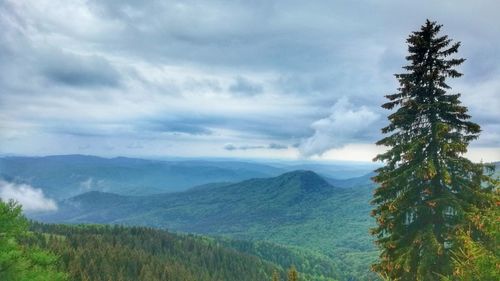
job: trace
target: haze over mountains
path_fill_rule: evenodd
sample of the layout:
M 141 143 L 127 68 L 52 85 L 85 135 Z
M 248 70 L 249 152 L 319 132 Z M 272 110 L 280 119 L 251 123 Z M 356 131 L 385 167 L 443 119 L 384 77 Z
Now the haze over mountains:
M 71 197 L 92 190 L 115 193 L 125 195 L 144 195 L 169 192 L 182 191 L 198 185 L 217 182 L 236 182 L 252 178 L 259 178 L 275 176 L 285 172 L 301 169 L 313 170 L 329 178 L 345 178 L 364 175 L 372 170 L 374 165 L 335 165 L 276 162 L 271 164 L 245 161 L 199 160 L 150 160 L 120 157 L 114 158 L 104 158 L 92 156 L 74 155 L 31 157 L 6 157 L 0 158 L 0 177 L 9 182 L 24 183 L 43 190 L 46 196 L 58 200 Z
M 92 156 L 69 155 L 41 157 L 0 157 L 0 175 L 5 192 L 6 182 L 11 190 L 37 195 L 52 207 L 39 212 L 28 210 L 27 216 L 40 222 L 79 224 L 83 223 L 114 224 L 152 227 L 178 232 L 209 236 L 223 246 L 251 256 L 256 256 L 264 262 L 285 269 L 292 263 L 310 280 L 368 280 L 373 277 L 369 271 L 369 266 L 377 254 L 368 230 L 374 223 L 369 214 L 372 207 L 369 203 L 375 186 L 370 178 L 373 174 L 374 165 L 307 163 L 265 163 L 217 160 L 153 160 L 126 158 L 103 158 Z
M 324 280 L 322 276 L 343 280 L 361 280 L 368 275 L 368 265 L 376 254 L 367 230 L 372 224 L 369 202 L 373 185 L 369 178 L 374 165 L 329 165 L 321 163 L 264 163 L 216 160 L 151 160 L 127 158 L 103 158 L 91 156 L 70 155 L 66 156 L 32 157 L 0 157 L 0 174 L 4 181 L 38 189 L 57 206 L 57 210 L 52 209 L 41 213 L 29 212 L 30 217 L 39 221 L 55 223 L 95 223 L 145 226 L 214 237 L 223 245 L 260 258 L 267 262 L 282 265 L 284 269 L 292 263 L 311 280 Z
M 368 265 L 376 253 L 367 230 L 373 223 L 369 215 L 372 184 L 356 185 L 361 179 L 356 177 L 353 183 L 343 180 L 347 187 L 342 188 L 333 186 L 320 176 L 312 171 L 301 170 L 286 173 L 275 177 L 251 179 L 231 184 L 218 184 L 202 186 L 182 192 L 157 194 L 144 196 L 129 196 L 93 191 L 60 201 L 58 211 L 32 216 L 37 220 L 56 223 L 98 223 L 149 226 L 176 231 L 232 238 L 224 243 L 231 247 L 240 247 L 241 243 L 236 243 L 233 239 L 251 241 L 265 241 L 273 243 L 265 247 L 280 245 L 294 248 L 288 249 L 287 255 L 317 259 L 326 265 L 319 272 L 334 272 L 333 276 L 342 279 L 368 275 Z M 242 248 L 264 259 L 274 261 L 264 252 L 255 250 L 256 246 Z M 309 274 L 317 273 L 318 269 L 310 269 Z

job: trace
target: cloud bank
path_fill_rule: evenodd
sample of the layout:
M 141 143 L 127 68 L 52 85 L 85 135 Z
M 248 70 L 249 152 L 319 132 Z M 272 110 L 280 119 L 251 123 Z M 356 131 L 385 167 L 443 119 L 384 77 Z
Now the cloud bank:
M 18 184 L 0 180 L 0 198 L 5 201 L 12 199 L 18 202 L 22 205 L 24 211 L 29 212 L 33 212 L 52 211 L 57 210 L 57 206 L 54 200 L 46 197 L 41 189 L 35 188 L 27 184 Z
M 310 137 L 306 139 L 299 145 L 299 149 L 302 155 L 308 157 L 314 155 L 320 155 L 329 150 L 334 148 L 338 148 L 350 143 L 355 143 L 361 141 L 365 135 L 370 132 L 374 123 L 381 117 L 366 107 L 362 106 L 358 108 L 354 107 L 346 98 L 341 98 L 331 109 L 331 114 L 327 117 L 315 121 L 311 126 L 314 130 L 314 134 Z
M 443 24 L 443 33 L 463 43 L 459 54 L 467 59 L 462 68 L 464 77 L 450 83 L 453 93 L 461 92 L 464 105 L 469 107 L 473 120 L 483 127 L 481 138 L 473 143 L 473 147 L 494 149 L 494 156 L 500 159 L 500 98 L 500 52 L 499 0 L 485 0 L 480 2 L 448 0 L 436 1 L 316 1 L 312 4 L 304 1 L 221 1 L 217 0 L 167 1 L 124 1 L 6 0 L 0 2 L 0 153 L 35 154 L 85 153 L 106 156 L 141 156 L 292 157 L 322 154 L 325 149 L 354 143 L 371 144 L 381 138 L 378 128 L 386 126 L 385 117 L 372 122 L 373 130 L 339 133 L 341 117 L 332 113 L 331 106 L 344 96 L 349 100 L 349 112 L 385 116 L 390 113 L 379 108 L 385 96 L 398 88 L 393 74 L 401 72 L 407 50 L 405 38 L 428 18 Z M 227 142 L 241 146 L 267 146 L 271 143 L 282 144 L 290 149 L 224 149 Z M 295 146 L 296 142 L 302 144 L 300 151 Z

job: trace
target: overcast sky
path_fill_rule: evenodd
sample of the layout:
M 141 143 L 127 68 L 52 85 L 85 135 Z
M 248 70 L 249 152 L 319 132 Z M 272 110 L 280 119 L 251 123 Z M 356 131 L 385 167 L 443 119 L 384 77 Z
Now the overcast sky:
M 453 91 L 462 93 L 462 100 L 483 130 L 481 138 L 472 144 L 470 157 L 475 160 L 500 160 L 500 25 L 498 17 L 500 1 L 399 1 L 206 1 L 136 1 L 0 0 L 0 153 L 34 155 L 78 153 L 111 156 L 251 157 L 265 158 L 371 160 L 380 149 L 372 144 L 381 137 L 380 128 L 387 124 L 387 111 L 380 108 L 386 94 L 395 92 L 397 84 L 393 74 L 401 72 L 406 52 L 405 40 L 410 32 L 418 29 L 427 18 L 443 24 L 443 32 L 463 44 L 459 54 L 467 59 L 461 70 L 465 76 L 452 82 Z

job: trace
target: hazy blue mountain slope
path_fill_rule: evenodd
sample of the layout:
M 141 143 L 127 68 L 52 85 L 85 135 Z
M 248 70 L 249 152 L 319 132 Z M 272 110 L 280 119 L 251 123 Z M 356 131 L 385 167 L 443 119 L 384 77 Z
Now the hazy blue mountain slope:
M 370 179 L 376 174 L 373 172 L 360 176 L 346 179 L 333 178 L 329 177 L 324 177 L 328 182 L 334 186 L 344 188 L 354 188 L 362 186 L 370 185 L 372 184 L 372 180 Z
M 27 183 L 37 188 L 41 188 L 48 197 L 59 199 L 67 198 L 90 191 L 110 192 L 125 195 L 143 195 L 185 190 L 193 186 L 216 182 L 235 182 L 251 178 L 272 176 L 280 174 L 282 170 L 271 166 L 254 163 L 213 161 L 167 161 L 136 159 L 119 157 L 110 159 L 91 156 L 73 155 L 65 156 L 31 157 L 10 157 L 0 158 L 0 176 L 10 181 Z
M 247 180 L 240 183 L 195 189 L 183 192 L 140 197 L 122 196 L 98 192 L 90 192 L 64 201 L 59 204 L 59 212 L 36 217 L 46 222 L 93 223 L 113 223 L 151 226 L 186 232 L 225 236 L 245 240 L 264 240 L 314 251 L 328 257 L 338 267 L 345 268 L 345 272 L 354 276 L 366 273 L 375 254 L 368 231 L 373 222 L 369 216 L 372 185 L 359 186 L 355 188 L 336 188 L 315 173 L 308 171 L 294 171 L 272 178 Z
M 313 163 L 305 163 L 295 164 L 291 163 L 279 165 L 276 166 L 288 171 L 299 170 L 310 170 L 315 172 L 325 177 L 337 179 L 348 179 L 363 176 L 371 172 L 376 169 L 379 165 L 372 163 L 354 163 L 346 162 L 338 163 L 340 162 L 326 163 Z
M 332 196 L 337 190 L 316 174 L 309 171 L 298 171 L 284 174 L 275 178 L 251 179 L 239 183 L 220 186 L 199 188 L 178 193 L 160 194 L 149 196 L 133 197 L 93 191 L 62 201 L 60 205 L 60 211 L 52 216 L 57 218 L 76 222 L 85 222 L 86 217 L 93 218 L 94 213 L 102 214 L 106 210 L 114 210 L 106 217 L 109 222 L 133 221 L 138 220 L 146 224 L 159 225 L 155 220 L 158 215 L 163 221 L 160 226 L 170 228 L 178 222 L 182 222 L 182 230 L 192 232 L 207 232 L 220 231 L 222 225 L 236 229 L 239 224 L 243 226 L 248 222 L 253 222 L 257 219 L 267 219 L 285 221 L 295 221 L 302 218 L 310 213 L 309 208 L 301 209 L 303 207 L 311 207 L 312 203 L 319 204 Z M 72 215 L 78 212 L 78 220 Z
M 97 191 L 115 193 L 123 195 L 148 195 L 161 193 L 183 191 L 195 186 L 202 186 L 206 184 L 236 182 L 252 178 L 262 178 L 276 176 L 285 172 L 300 169 L 312 170 L 323 176 L 336 185 L 342 186 L 347 177 L 363 175 L 369 172 L 373 166 L 368 164 L 319 164 L 309 163 L 295 164 L 282 162 L 278 163 L 274 162 L 270 164 L 244 161 L 210 160 L 151 160 L 120 157 L 114 158 L 104 158 L 92 156 L 76 155 L 65 155 L 61 156 L 31 157 L 6 157 L 0 158 L 0 178 L 12 182 L 29 184 L 36 188 L 42 189 L 46 196 L 59 200 L 75 196 L 90 191 Z

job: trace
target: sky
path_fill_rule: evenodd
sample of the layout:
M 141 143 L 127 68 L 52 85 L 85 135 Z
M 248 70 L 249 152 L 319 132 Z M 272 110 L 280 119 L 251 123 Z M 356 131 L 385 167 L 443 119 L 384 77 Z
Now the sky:
M 475 161 L 500 161 L 500 25 L 498 19 L 500 0 L 459 1 L 455 0 L 429 1 L 370 0 L 364 1 L 165 1 L 2 0 L 0 4 L 0 154 L 44 155 L 59 154 L 85 154 L 105 156 L 164 157 L 221 157 L 369 161 L 385 148 L 375 146 L 390 112 L 381 108 L 385 95 L 396 92 L 397 84 L 393 74 L 402 72 L 407 50 L 405 40 L 411 31 L 418 30 L 427 18 L 444 25 L 442 32 L 463 43 L 458 54 L 468 60 L 460 68 L 464 76 L 451 82 L 453 93 L 459 92 L 474 119 L 483 129 L 480 139 L 471 144 L 468 156 Z

